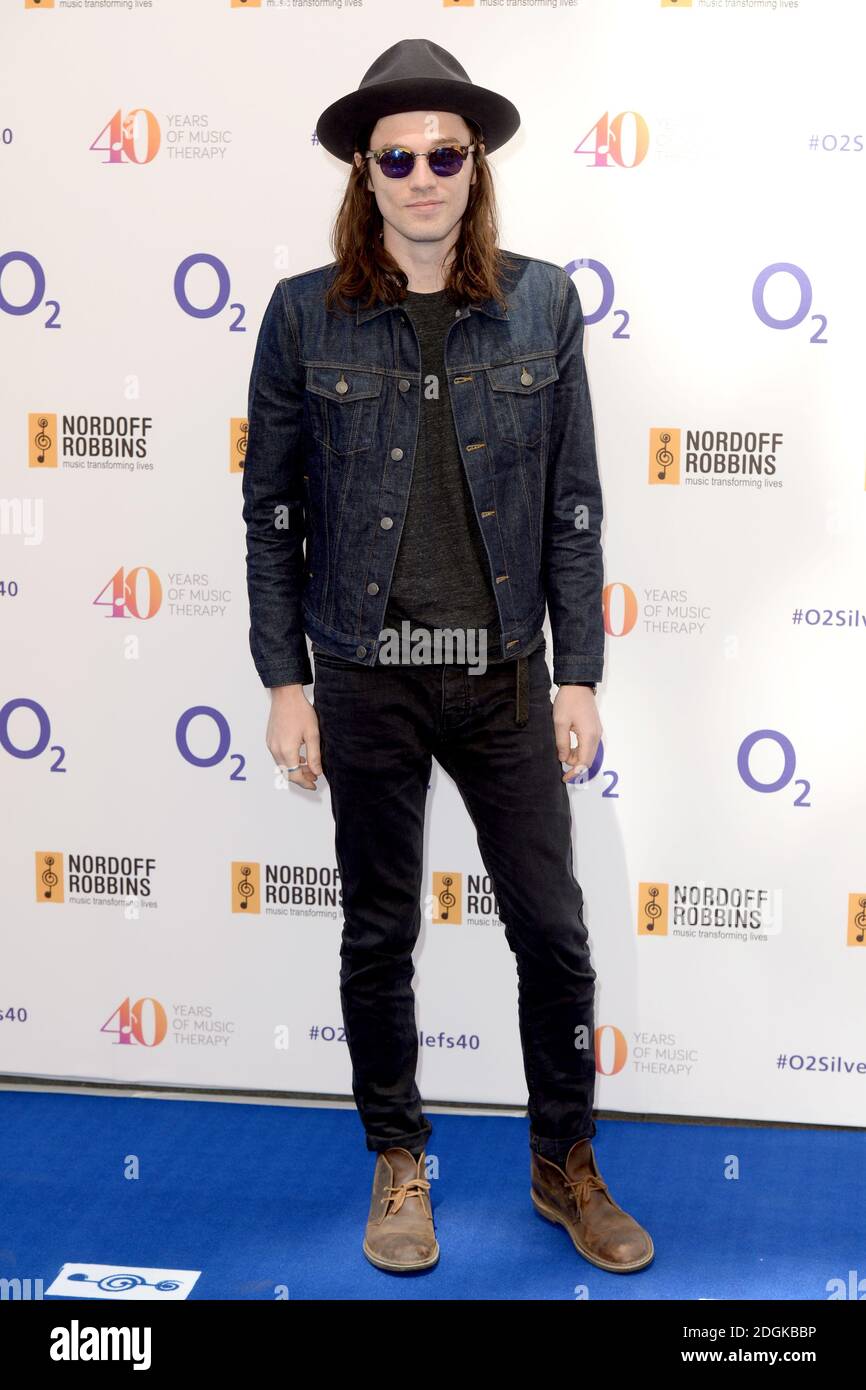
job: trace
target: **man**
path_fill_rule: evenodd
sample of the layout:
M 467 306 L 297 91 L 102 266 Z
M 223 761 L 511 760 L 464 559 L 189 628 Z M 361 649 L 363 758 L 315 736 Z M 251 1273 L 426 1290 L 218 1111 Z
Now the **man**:
M 593 1159 L 594 981 L 579 885 L 573 874 L 570 804 L 566 784 L 590 768 L 602 735 L 594 697 L 603 666 L 601 498 L 583 356 L 583 315 L 574 282 L 555 264 L 498 250 L 493 184 L 485 156 L 517 131 L 520 115 L 508 99 L 473 83 L 453 55 L 430 41 L 397 42 L 371 65 L 357 90 L 329 106 L 316 125 L 320 143 L 353 168 L 333 234 L 334 262 L 278 282 L 261 324 L 250 381 L 248 443 L 243 484 L 252 652 L 260 677 L 272 693 L 266 744 L 291 781 L 311 791 L 323 772 L 330 788 L 344 910 L 340 985 L 355 1100 L 376 1165 L 363 1249 L 370 1262 L 391 1272 L 430 1268 L 439 1258 L 424 1161 L 431 1128 L 418 1093 L 412 952 L 418 936 L 426 796 L 433 757 L 455 781 L 471 818 L 518 972 L 520 1033 L 529 1098 L 531 1197 L 537 1211 L 566 1228 L 580 1254 L 603 1269 L 624 1273 L 645 1267 L 653 1257 L 652 1238 L 612 1199 Z M 552 709 L 543 630 L 545 607 L 550 611 L 557 693 Z M 316 670 L 313 708 L 302 689 L 313 678 L 304 635 L 310 635 Z

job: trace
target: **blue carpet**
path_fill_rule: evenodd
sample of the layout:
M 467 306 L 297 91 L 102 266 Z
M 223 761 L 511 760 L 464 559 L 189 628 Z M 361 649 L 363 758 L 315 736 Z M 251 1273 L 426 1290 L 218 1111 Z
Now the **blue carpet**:
M 289 1299 L 353 1299 L 570 1300 L 582 1296 L 600 1299 L 828 1299 L 828 1281 L 866 1275 L 866 1169 L 863 1132 L 599 1121 L 594 1153 L 614 1198 L 652 1232 L 656 1249 L 655 1263 L 632 1276 L 607 1274 L 581 1259 L 564 1230 L 545 1221 L 529 1204 L 527 1120 L 435 1114 L 429 1150 L 440 1166 L 431 1190 L 441 1257 L 435 1270 L 417 1275 L 389 1275 L 370 1266 L 361 1250 L 374 1165 L 356 1111 L 11 1091 L 0 1093 L 2 1222 L 0 1233 L 0 1277 L 51 1281 L 66 1261 L 201 1270 L 192 1299 L 273 1299 L 276 1286 L 287 1286 Z M 737 1180 L 725 1179 L 732 1154 L 740 1166 Z M 138 1161 L 139 1178 L 127 1179 L 131 1156 Z

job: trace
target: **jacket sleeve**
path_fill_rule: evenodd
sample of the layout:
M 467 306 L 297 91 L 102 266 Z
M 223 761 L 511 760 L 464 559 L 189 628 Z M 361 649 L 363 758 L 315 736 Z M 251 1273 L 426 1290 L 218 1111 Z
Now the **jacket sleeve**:
M 304 567 L 304 521 L 302 439 L 304 381 L 295 326 L 284 279 L 278 282 L 263 315 L 255 350 L 248 391 L 247 443 L 243 475 L 243 518 L 246 525 L 246 567 L 250 617 L 249 643 L 255 667 L 265 687 L 313 681 L 313 674 L 303 629 L 301 607 Z
M 553 637 L 553 682 L 601 682 L 604 662 L 603 559 L 600 539 L 603 507 L 594 438 L 593 415 L 583 354 L 584 320 L 577 288 L 565 270 L 558 299 L 557 348 L 558 379 L 554 386 L 543 526 L 542 577 Z

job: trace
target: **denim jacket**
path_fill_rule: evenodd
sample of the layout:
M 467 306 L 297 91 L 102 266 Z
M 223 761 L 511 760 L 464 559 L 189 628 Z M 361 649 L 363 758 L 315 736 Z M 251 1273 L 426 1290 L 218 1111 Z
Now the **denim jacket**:
M 410 489 L 424 386 L 417 333 L 399 303 L 327 311 L 324 294 L 334 263 L 279 280 L 263 315 L 251 368 L 243 490 L 251 653 L 264 686 L 313 681 L 305 633 L 324 651 L 368 666 L 375 663 Z M 445 369 L 457 439 L 486 552 L 499 615 L 503 656 L 519 656 L 550 613 L 554 681 L 601 681 L 604 661 L 602 506 L 590 396 L 583 357 L 584 319 L 577 290 L 570 276 L 553 262 L 507 253 L 513 269 L 505 287 L 507 310 L 492 300 L 456 308 L 445 342 Z

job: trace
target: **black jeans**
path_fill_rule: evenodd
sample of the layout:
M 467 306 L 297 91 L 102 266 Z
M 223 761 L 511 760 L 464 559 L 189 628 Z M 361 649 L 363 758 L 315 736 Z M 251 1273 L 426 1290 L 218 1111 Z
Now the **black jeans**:
M 340 989 L 344 1024 L 353 1069 L 352 1088 L 370 1151 L 379 1152 L 396 1145 L 420 1152 L 432 1132 L 415 1080 L 418 1050 L 412 956 L 421 925 L 423 833 L 432 757 L 453 777 L 475 828 L 480 854 L 493 885 L 507 943 L 517 959 L 520 1036 L 529 1098 L 530 1147 L 562 1165 L 573 1143 L 596 1134 L 592 1111 L 595 1080 L 594 981 L 582 911 L 583 893 L 573 873 L 571 809 L 555 742 L 550 696 L 551 682 L 543 645 L 524 659 L 528 682 L 524 724 L 515 722 L 515 660 L 489 665 L 481 676 L 455 664 L 364 667 L 312 650 L 315 666 L 314 705 L 318 718 L 323 772 L 329 785 L 336 835 L 336 858 L 342 881 L 344 922 L 341 949 Z

